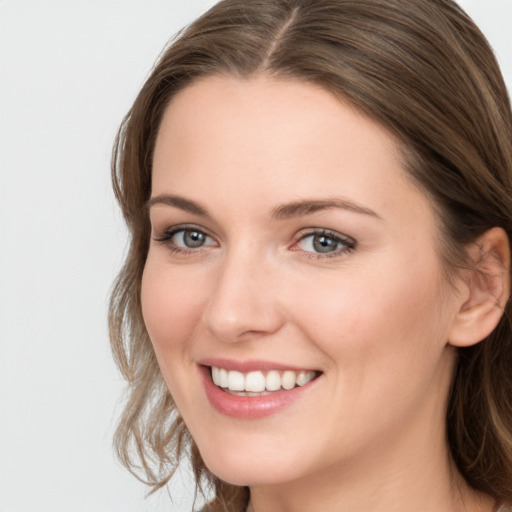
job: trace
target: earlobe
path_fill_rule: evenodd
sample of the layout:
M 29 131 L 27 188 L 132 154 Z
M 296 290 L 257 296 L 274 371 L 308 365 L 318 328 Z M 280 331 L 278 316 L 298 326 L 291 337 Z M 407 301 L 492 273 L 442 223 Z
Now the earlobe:
M 497 326 L 501 318 L 510 294 L 510 249 L 508 237 L 505 231 L 501 228 L 496 227 L 485 232 L 469 249 L 469 254 L 473 262 L 473 269 L 468 269 L 467 280 L 464 284 L 466 291 L 455 319 L 452 326 L 448 340 L 449 344 L 458 347 L 464 347 L 473 345 L 485 339 Z

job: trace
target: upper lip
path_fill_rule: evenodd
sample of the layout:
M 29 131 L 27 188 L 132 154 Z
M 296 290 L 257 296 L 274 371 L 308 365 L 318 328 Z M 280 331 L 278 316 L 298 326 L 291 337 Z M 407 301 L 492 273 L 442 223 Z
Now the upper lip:
M 318 371 L 318 370 L 311 368 L 297 366 L 276 362 L 261 360 L 245 360 L 241 361 L 218 358 L 205 358 L 198 361 L 198 365 L 221 368 L 230 371 L 237 371 L 244 373 L 255 371 L 287 370 L 299 372 L 300 371 Z

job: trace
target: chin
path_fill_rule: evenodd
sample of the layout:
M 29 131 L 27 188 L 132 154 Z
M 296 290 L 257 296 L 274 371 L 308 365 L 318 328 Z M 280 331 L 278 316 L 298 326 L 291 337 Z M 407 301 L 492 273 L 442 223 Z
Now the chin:
M 258 471 L 251 467 L 239 468 L 220 466 L 215 465 L 215 467 L 208 467 L 211 472 L 218 478 L 227 483 L 236 486 L 246 486 L 250 487 L 268 485 L 282 484 L 286 480 L 283 475 L 275 475 L 264 470 Z
M 290 464 L 282 460 L 282 453 L 279 457 L 280 461 L 273 457 L 261 457 L 243 452 L 233 450 L 227 453 L 208 454 L 203 456 L 203 460 L 209 471 L 222 480 L 232 485 L 239 486 L 251 486 L 280 484 L 294 477 Z

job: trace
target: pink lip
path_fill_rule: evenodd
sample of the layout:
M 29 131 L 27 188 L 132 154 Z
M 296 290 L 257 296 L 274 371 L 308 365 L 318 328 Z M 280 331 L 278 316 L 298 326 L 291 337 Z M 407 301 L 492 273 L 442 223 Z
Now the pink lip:
M 285 390 L 274 392 L 268 395 L 251 397 L 232 395 L 224 391 L 214 384 L 210 376 L 210 369 L 206 366 L 199 366 L 207 398 L 215 409 L 222 414 L 232 417 L 243 419 L 256 419 L 265 417 L 276 413 L 295 402 L 315 384 L 318 379 L 315 379 L 304 386 L 298 387 L 288 391 Z M 284 369 L 280 365 L 269 369 Z M 232 369 L 222 365 L 219 365 L 220 368 Z M 258 366 L 258 369 L 263 370 L 262 366 Z M 241 366 L 236 366 L 237 371 Z

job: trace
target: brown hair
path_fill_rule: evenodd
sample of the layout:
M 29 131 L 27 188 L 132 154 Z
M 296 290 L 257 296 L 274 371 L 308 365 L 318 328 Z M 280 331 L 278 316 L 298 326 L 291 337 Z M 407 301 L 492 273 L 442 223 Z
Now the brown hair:
M 156 489 L 167 483 L 180 459 L 190 455 L 198 484 L 205 481 L 211 484 L 217 498 L 212 510 L 242 510 L 247 500 L 247 490 L 223 483 L 208 472 L 164 384 L 141 316 L 140 291 L 142 274 L 148 249 L 150 228 L 145 204 L 151 193 L 152 153 L 163 112 L 175 94 L 203 76 L 222 74 L 244 78 L 260 73 L 318 84 L 341 97 L 389 129 L 401 143 L 409 174 L 432 199 L 441 225 L 441 254 L 449 277 L 465 260 L 465 247 L 491 227 L 500 226 L 512 240 L 512 119 L 507 91 L 491 48 L 473 22 L 452 0 L 223 0 L 181 33 L 160 58 L 120 128 L 113 154 L 113 184 L 130 232 L 130 248 L 113 290 L 110 305 L 110 335 L 115 358 L 130 387 L 128 399 L 116 434 L 116 449 L 123 463 Z M 451 453 L 462 475 L 470 485 L 500 500 L 512 502 L 512 342 L 509 303 L 498 327 L 485 341 L 460 350 L 447 412 L 447 430 Z

